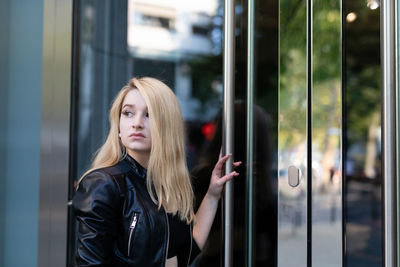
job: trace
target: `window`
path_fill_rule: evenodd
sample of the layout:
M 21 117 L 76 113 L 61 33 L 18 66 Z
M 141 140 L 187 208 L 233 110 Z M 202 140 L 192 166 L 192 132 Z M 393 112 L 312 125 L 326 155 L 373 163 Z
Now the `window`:
M 155 16 L 143 14 L 138 12 L 136 12 L 135 17 L 135 22 L 139 25 L 157 27 L 163 28 L 169 30 L 174 30 L 175 28 L 175 22 L 173 19 L 159 16 Z

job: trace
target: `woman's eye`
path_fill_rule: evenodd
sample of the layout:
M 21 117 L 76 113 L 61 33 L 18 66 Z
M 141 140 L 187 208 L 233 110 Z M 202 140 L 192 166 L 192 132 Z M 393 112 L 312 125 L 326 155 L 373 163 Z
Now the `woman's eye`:
M 122 113 L 124 116 L 131 117 L 133 116 L 133 113 L 129 111 L 123 111 Z
M 149 113 L 147 111 L 145 115 L 148 119 L 149 116 Z

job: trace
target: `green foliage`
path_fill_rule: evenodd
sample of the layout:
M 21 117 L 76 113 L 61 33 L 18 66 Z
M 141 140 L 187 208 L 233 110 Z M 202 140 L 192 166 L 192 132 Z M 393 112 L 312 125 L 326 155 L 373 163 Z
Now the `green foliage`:
M 306 134 L 307 102 L 307 32 L 306 1 L 302 0 L 284 0 L 280 2 L 280 36 L 279 53 L 280 61 L 279 84 L 279 145 L 282 149 L 286 149 L 296 145 L 305 140 Z
M 313 142 L 319 145 L 321 150 L 325 149 L 326 137 L 331 129 L 340 127 L 341 109 L 340 103 L 341 95 L 341 21 L 340 4 L 339 0 L 313 1 L 312 28 L 312 35 L 309 39 L 312 43 L 312 96 L 307 96 L 307 17 L 306 1 L 281 0 L 280 42 L 280 145 L 283 149 L 295 146 L 302 142 L 306 139 L 307 107 L 307 97 L 312 99 Z

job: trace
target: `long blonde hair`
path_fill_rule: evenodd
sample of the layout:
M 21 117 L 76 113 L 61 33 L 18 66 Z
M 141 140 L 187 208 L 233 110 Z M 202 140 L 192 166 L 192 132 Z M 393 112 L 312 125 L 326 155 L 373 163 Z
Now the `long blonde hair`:
M 115 165 L 124 158 L 125 149 L 120 140 L 119 135 L 119 123 L 121 112 L 122 104 L 128 92 L 136 89 L 140 92 L 148 107 L 150 121 L 151 139 L 151 149 L 147 172 L 147 188 L 153 202 L 157 204 L 159 209 L 163 206 L 169 213 L 178 214 L 180 218 L 188 223 L 194 219 L 193 203 L 194 197 L 186 161 L 184 139 L 184 126 L 181 111 L 175 95 L 169 87 L 157 79 L 146 77 L 141 78 L 132 78 L 127 85 L 123 87 L 116 97 L 112 105 L 109 116 L 110 128 L 108 136 L 104 144 L 98 151 L 91 167 L 83 176 L 96 169 Z

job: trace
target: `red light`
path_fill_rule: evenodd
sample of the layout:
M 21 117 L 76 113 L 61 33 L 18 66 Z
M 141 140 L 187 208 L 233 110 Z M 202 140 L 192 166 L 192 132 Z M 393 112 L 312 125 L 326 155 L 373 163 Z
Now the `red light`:
M 206 140 L 212 140 L 214 136 L 216 128 L 216 125 L 213 123 L 207 123 L 202 126 L 201 131 L 204 136 Z

